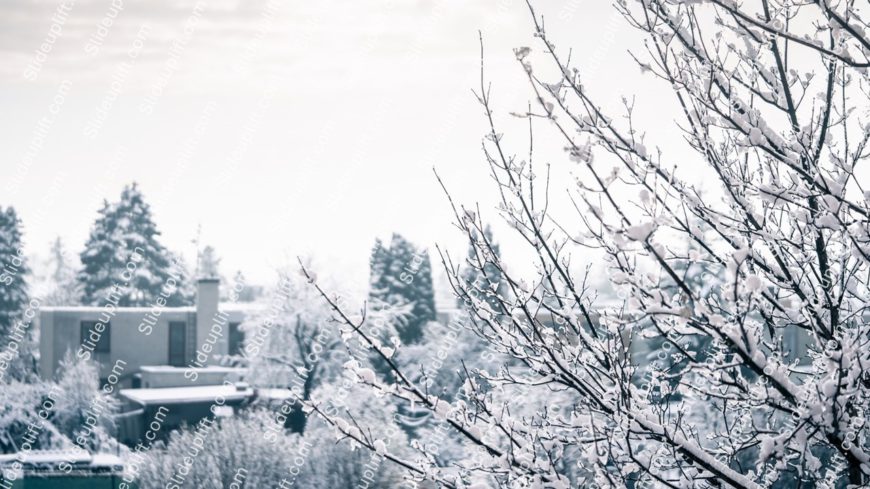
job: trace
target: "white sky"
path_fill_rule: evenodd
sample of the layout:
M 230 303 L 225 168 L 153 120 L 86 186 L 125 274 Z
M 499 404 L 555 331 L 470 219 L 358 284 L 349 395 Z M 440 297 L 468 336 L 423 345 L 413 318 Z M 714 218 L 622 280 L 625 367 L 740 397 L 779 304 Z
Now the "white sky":
M 216 247 L 226 274 L 241 268 L 253 281 L 271 282 L 273 268 L 298 254 L 313 254 L 328 272 L 345 274 L 350 281 L 364 281 L 373 238 L 397 231 L 434 251 L 435 242 L 464 253 L 462 238 L 450 225 L 449 207 L 433 175 L 434 165 L 460 202 L 478 202 L 495 220 L 493 192 L 479 146 L 486 122 L 471 93 L 479 77 L 478 28 L 485 36 L 488 71 L 500 117 L 525 106 L 530 95 L 511 48 L 536 44 L 524 1 L 399 0 L 395 1 L 274 1 L 279 10 L 269 17 L 266 1 L 203 0 L 204 12 L 186 42 L 183 30 L 195 3 L 187 0 L 126 1 L 95 56 L 85 51 L 101 19 L 111 12 L 112 0 L 77 0 L 35 81 L 23 75 L 49 33 L 58 1 L 2 0 L 0 6 L 0 205 L 14 205 L 24 221 L 28 253 L 44 254 L 54 236 L 61 235 L 75 252 L 81 250 L 102 199 L 117 200 L 123 184 L 138 181 L 151 205 L 165 244 L 191 258 L 197 226 L 202 225 L 203 241 Z M 574 57 L 587 67 L 586 83 L 610 103 L 637 90 L 641 75 L 625 53 L 628 47 L 640 48 L 636 35 L 604 0 L 547 1 L 547 26 L 561 47 L 574 46 Z M 52 100 L 64 79 L 72 85 L 31 165 L 24 160 L 40 119 L 50 115 Z M 85 137 L 85 128 L 94 127 L 100 103 L 117 92 L 96 138 Z M 121 68 L 143 25 L 148 25 L 137 57 L 126 77 Z M 172 39 L 178 39 L 176 69 L 166 70 Z M 557 165 L 569 164 L 560 151 L 539 155 Z M 525 130 L 519 126 L 515 150 L 525 152 Z M 658 107 L 640 102 L 638 112 L 654 115 Z M 496 226 L 496 238 L 509 244 L 506 229 Z M 161 97 L 148 97 L 165 84 Z M 143 104 L 154 108 L 151 114 L 142 113 Z

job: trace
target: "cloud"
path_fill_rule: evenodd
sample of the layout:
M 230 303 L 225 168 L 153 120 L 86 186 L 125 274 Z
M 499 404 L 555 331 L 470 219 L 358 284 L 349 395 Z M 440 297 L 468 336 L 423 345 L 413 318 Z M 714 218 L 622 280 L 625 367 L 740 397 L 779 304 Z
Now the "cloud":
M 111 73 L 117 64 L 126 60 L 144 25 L 149 33 L 137 61 L 143 74 L 152 71 L 165 61 L 171 50 L 183 41 L 186 54 L 179 61 L 178 72 L 204 74 L 198 70 L 213 67 L 217 58 L 229 61 L 242 54 L 250 39 L 265 38 L 263 16 L 286 3 L 274 0 L 239 1 L 235 0 L 182 1 L 154 0 L 147 2 L 131 2 L 122 0 L 47 2 L 8 0 L 0 4 L 0 82 L 24 83 L 23 74 L 29 67 L 37 72 L 35 78 L 37 82 L 52 84 L 63 78 L 97 82 Z M 287 19 L 274 19 L 271 25 L 280 24 Z
M 117 69 L 117 65 L 126 61 L 144 25 L 147 29 L 147 39 L 137 51 L 136 70 L 126 90 L 148 90 L 155 82 L 157 73 L 168 63 L 176 63 L 173 88 L 201 90 L 204 85 L 215 88 L 249 82 L 256 83 L 258 77 L 278 74 L 291 77 L 323 72 L 338 73 L 346 66 L 364 58 L 379 68 L 397 62 L 397 52 L 407 56 L 408 48 L 427 49 L 436 59 L 441 52 L 468 47 L 464 35 L 462 44 L 457 44 L 457 32 L 473 31 L 475 26 L 461 23 L 467 15 L 477 23 L 485 13 L 480 8 L 457 1 L 289 2 L 282 0 L 151 0 L 147 2 L 132 2 L 128 0 L 68 0 L 61 2 L 5 0 L 0 7 L 0 83 L 32 83 L 22 76 L 42 56 L 35 83 L 54 84 L 63 79 L 103 86 Z M 46 43 L 51 44 L 48 52 L 40 52 Z M 67 15 L 57 15 L 68 6 Z

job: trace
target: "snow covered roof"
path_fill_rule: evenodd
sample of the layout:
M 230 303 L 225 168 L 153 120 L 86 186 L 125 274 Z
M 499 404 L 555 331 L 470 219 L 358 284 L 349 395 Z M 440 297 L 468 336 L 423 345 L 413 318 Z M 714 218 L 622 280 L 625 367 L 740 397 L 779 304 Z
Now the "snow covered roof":
M 116 455 L 105 453 L 100 453 L 92 454 L 79 450 L 72 451 L 56 450 L 35 450 L 21 453 L 4 454 L 0 455 L 0 466 L 11 464 L 17 461 L 26 466 L 55 465 L 65 462 L 75 466 L 87 466 L 91 468 L 119 467 L 123 466 L 123 461 Z
M 260 311 L 265 309 L 266 305 L 262 303 L 256 302 L 223 302 L 219 304 L 219 310 L 228 311 L 238 311 L 242 312 L 251 311 Z
M 68 312 L 99 313 L 104 312 L 106 308 L 99 306 L 47 306 L 39 308 L 41 311 L 52 312 Z M 220 311 L 235 312 L 257 311 L 264 309 L 264 305 L 259 303 L 223 302 L 218 305 Z M 152 311 L 154 307 L 149 306 L 145 307 L 118 307 L 115 311 L 122 312 L 140 313 L 143 314 Z M 159 309 L 164 312 L 196 312 L 196 306 L 186 306 L 172 307 L 166 306 Z
M 273 400 L 285 400 L 290 398 L 293 394 L 289 389 L 285 388 L 262 388 L 256 390 L 257 395 L 259 398 Z
M 98 306 L 48 306 L 39 308 L 41 311 L 50 312 L 65 312 L 98 313 L 105 312 L 105 308 Z M 140 313 L 143 314 L 152 311 L 153 307 L 118 307 L 115 311 L 122 312 Z M 196 312 L 195 306 L 184 306 L 182 307 L 167 307 L 159 308 L 163 312 Z
M 140 367 L 140 371 L 148 373 L 178 373 L 190 370 L 199 373 L 241 373 L 245 371 L 245 369 L 237 367 L 214 366 L 210 366 L 198 368 L 182 367 L 163 365 L 149 365 Z
M 91 461 L 90 465 L 93 467 L 105 467 L 122 466 L 123 462 L 121 458 L 115 455 L 107 453 L 97 453 L 91 455 Z
M 210 402 L 218 398 L 222 398 L 228 401 L 242 400 L 253 396 L 254 392 L 247 384 L 240 384 L 238 389 L 235 385 L 219 385 L 157 388 L 123 389 L 119 392 L 121 396 L 143 405 L 156 404 L 168 404 Z

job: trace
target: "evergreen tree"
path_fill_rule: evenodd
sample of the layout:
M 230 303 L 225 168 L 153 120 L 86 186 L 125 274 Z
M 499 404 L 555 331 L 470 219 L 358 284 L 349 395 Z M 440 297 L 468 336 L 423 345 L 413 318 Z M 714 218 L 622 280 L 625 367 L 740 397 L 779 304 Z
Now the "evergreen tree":
M 506 297 L 507 287 L 500 269 L 494 264 L 493 257 L 479 256 L 474 244 L 470 242 L 466 266 L 462 271 L 461 276 L 468 290 L 472 290 L 476 292 L 477 297 L 485 300 L 494 312 L 500 311 L 498 296 Z M 495 260 L 500 262 L 500 246 L 494 242 L 491 228 L 488 224 L 484 230 L 480 248 L 486 250 L 491 247 Z M 459 307 L 464 307 L 465 299 L 461 297 L 456 299 Z M 474 237 L 479 239 L 479 235 Z
M 42 304 L 46 306 L 62 306 L 77 305 L 81 303 L 81 285 L 78 281 L 76 269 L 70 261 L 70 254 L 59 235 L 51 244 L 48 258 L 45 262 L 45 267 L 39 279 L 42 284 L 40 295 Z
M 165 305 L 172 306 L 190 304 L 190 297 L 180 292 L 187 289 L 186 270 L 158 240 L 159 233 L 152 218 L 150 209 L 137 185 L 133 183 L 123 189 L 120 201 L 111 204 L 105 201 L 91 232 L 81 257 L 83 268 L 77 277 L 83 288 L 83 303 L 97 305 L 103 304 L 115 285 L 121 288 L 119 306 L 145 306 L 153 304 L 161 293 L 168 296 Z M 143 255 L 136 262 L 137 253 Z M 132 263 L 136 268 L 129 272 Z
M 31 272 L 23 253 L 21 240 L 20 221 L 14 209 L 10 207 L 5 210 L 0 209 L 0 338 L 5 342 L 14 342 L 17 346 L 17 350 L 5 350 L 0 356 L 4 366 L 0 372 L 0 380 L 16 380 L 29 382 L 35 380 L 37 368 L 37 357 L 35 353 L 38 348 L 33 326 L 33 319 L 40 304 L 35 300 L 31 303 L 27 279 Z
M 25 278 L 29 271 L 29 267 L 23 254 L 21 238 L 20 223 L 14 208 L 9 207 L 4 210 L 0 207 L 0 334 L 0 338 L 6 338 L 12 328 L 14 322 L 20 319 L 29 300 L 28 287 Z
M 224 289 L 231 289 L 228 300 L 232 302 L 245 302 L 249 303 L 258 301 L 264 294 L 263 287 L 249 284 L 241 270 L 237 270 L 234 276 L 233 282 L 231 286 Z
M 372 252 L 370 284 L 370 299 L 374 307 L 385 304 L 392 306 L 412 306 L 410 317 L 397 327 L 402 343 L 416 343 L 423 337 L 423 326 L 428 322 L 436 319 L 430 260 L 426 250 L 419 250 L 403 237 L 394 233 L 388 250 L 378 239 Z
M 375 243 L 372 249 L 370 260 L 370 289 L 373 290 L 380 287 L 384 272 L 386 268 L 388 260 L 389 250 L 385 248 L 381 239 L 377 237 Z
M 178 284 L 176 290 L 176 296 L 172 305 L 195 305 L 196 293 L 195 273 L 191 272 L 186 260 L 182 254 L 170 251 L 169 254 L 170 258 L 170 262 L 174 263 L 173 273 L 177 273 L 183 278 Z

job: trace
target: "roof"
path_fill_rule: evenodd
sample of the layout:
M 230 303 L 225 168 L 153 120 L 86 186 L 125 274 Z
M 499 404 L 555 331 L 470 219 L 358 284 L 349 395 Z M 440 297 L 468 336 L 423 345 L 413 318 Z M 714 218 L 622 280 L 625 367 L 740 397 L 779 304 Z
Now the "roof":
M 46 306 L 40 308 L 40 312 L 76 312 L 82 314 L 99 314 L 106 311 L 105 308 L 97 306 Z M 221 302 L 218 306 L 218 310 L 224 312 L 240 312 L 259 311 L 265 308 L 263 305 L 255 302 Z M 116 307 L 115 314 L 133 313 L 136 314 L 145 314 L 153 311 L 155 307 Z M 189 306 L 173 307 L 165 306 L 160 308 L 160 313 L 187 313 L 196 312 L 196 306 Z
M 256 390 L 256 392 L 258 397 L 262 399 L 273 400 L 285 400 L 290 398 L 294 396 L 290 389 L 286 388 L 260 388 Z
M 70 312 L 93 313 L 98 314 L 106 311 L 105 307 L 97 306 L 46 306 L 39 309 L 44 312 Z M 116 307 L 115 312 L 147 313 L 152 311 L 154 307 Z M 160 308 L 161 312 L 196 312 L 196 306 L 168 307 Z
M 199 368 L 171 366 L 165 365 L 148 365 L 139 367 L 141 372 L 152 373 L 179 373 L 189 371 L 193 371 L 199 373 L 207 373 L 211 372 L 216 373 L 241 373 L 245 371 L 245 369 L 239 367 L 209 366 Z
M 219 310 L 228 311 L 238 311 L 242 312 L 251 311 L 260 311 L 266 309 L 266 305 L 260 302 L 220 302 L 219 305 Z
M 239 384 L 241 390 L 234 385 L 219 385 L 157 388 L 123 389 L 118 393 L 122 396 L 143 405 L 211 402 L 218 398 L 222 398 L 228 401 L 238 401 L 253 397 L 254 391 L 246 384 Z
M 40 311 L 49 312 L 63 312 L 98 313 L 105 312 L 105 308 L 101 306 L 45 306 L 40 308 Z M 229 302 L 221 302 L 218 306 L 220 311 L 233 312 L 258 311 L 264 309 L 264 305 L 259 303 Z M 152 311 L 154 307 L 149 306 L 145 307 L 119 307 L 115 308 L 115 312 L 126 312 L 144 314 Z M 158 308 L 163 312 L 196 312 L 196 306 L 183 306 L 175 307 L 166 306 Z
M 107 453 L 101 453 L 91 454 L 81 450 L 35 450 L 26 452 L 0 455 L 0 466 L 11 464 L 17 461 L 26 466 L 55 465 L 65 462 L 75 466 L 87 466 L 91 468 L 106 467 L 119 467 L 123 466 L 123 462 L 118 456 Z

